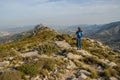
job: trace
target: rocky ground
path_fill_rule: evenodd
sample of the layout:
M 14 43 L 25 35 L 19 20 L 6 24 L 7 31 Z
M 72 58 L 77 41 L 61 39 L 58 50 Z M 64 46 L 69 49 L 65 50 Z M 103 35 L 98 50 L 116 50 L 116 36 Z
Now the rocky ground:
M 65 38 L 64 40 L 58 39 L 54 39 L 54 43 L 53 41 L 52 46 L 53 44 L 58 48 L 56 52 L 52 52 L 52 54 L 44 54 L 47 53 L 51 53 L 51 50 L 53 50 L 53 47 L 48 46 L 46 49 L 44 46 L 40 47 L 42 45 L 40 41 L 39 45 L 31 50 L 20 51 L 16 50 L 18 49 L 12 48 L 12 51 L 16 53 L 15 55 L 4 57 L 0 59 L 0 80 L 120 80 L 120 65 L 119 67 L 120 54 L 118 53 L 113 52 L 108 46 L 106 46 L 103 44 L 101 42 L 86 38 L 83 39 L 83 47 L 81 50 L 77 50 L 77 49 L 75 46 L 71 45 L 70 41 L 69 41 Z M 47 50 L 49 49 L 51 49 L 47 52 L 43 50 Z
M 94 55 L 83 49 L 78 51 L 76 47 L 72 47 L 65 41 L 55 41 L 56 45 L 63 49 L 69 50 L 68 49 L 78 52 L 77 53 L 79 54 L 75 54 L 70 51 L 64 51 L 66 52 L 62 51 L 58 52 L 58 54 L 51 55 L 51 56 L 46 55 L 42 54 L 44 55 L 40 55 L 39 56 L 38 51 L 32 51 L 24 53 L 20 53 L 19 55 L 16 55 L 22 58 L 33 57 L 37 57 L 33 59 L 30 59 L 34 61 L 39 61 L 39 58 L 44 58 L 48 59 L 46 58 L 57 59 L 62 59 L 65 64 L 63 64 L 64 68 L 63 70 L 62 68 L 60 69 L 64 72 L 63 73 L 55 74 L 59 72 L 59 69 L 54 69 L 56 70 L 48 74 L 50 75 L 48 76 L 46 74 L 45 77 L 42 79 L 44 80 L 48 80 L 52 78 L 53 76 L 49 76 L 52 75 L 54 75 L 53 79 L 58 80 L 107 80 L 107 78 L 103 77 L 99 77 L 97 78 L 98 73 L 100 73 L 104 71 L 104 70 L 103 66 L 102 66 L 98 64 L 94 65 L 96 64 L 89 64 L 88 65 L 89 61 L 86 63 L 80 60 L 83 60 L 87 58 L 91 58 L 92 60 L 92 58 L 96 59 L 99 63 L 103 63 L 103 64 L 112 68 L 112 67 L 116 67 L 117 65 L 117 64 L 107 59 L 100 59 L 98 56 Z M 0 63 L 0 68 L 1 72 L 3 72 L 7 70 L 9 71 L 10 70 L 14 70 L 16 66 L 17 67 L 21 65 L 26 63 L 26 61 L 22 61 L 18 60 L 18 61 L 15 60 L 16 56 L 12 57 L 10 57 L 7 59 L 1 62 Z M 118 75 L 114 75 L 116 76 L 111 76 L 110 75 L 109 80 L 119 80 L 120 76 Z M 38 75 L 34 77 L 31 77 L 31 80 L 42 80 L 40 76 Z M 28 79 L 30 79 L 30 77 L 28 74 Z M 92 69 L 91 71 L 88 69 Z M 100 45 L 102 45 L 101 42 Z M 105 48 L 107 47 L 102 47 Z M 58 76 L 60 77 L 57 77 Z

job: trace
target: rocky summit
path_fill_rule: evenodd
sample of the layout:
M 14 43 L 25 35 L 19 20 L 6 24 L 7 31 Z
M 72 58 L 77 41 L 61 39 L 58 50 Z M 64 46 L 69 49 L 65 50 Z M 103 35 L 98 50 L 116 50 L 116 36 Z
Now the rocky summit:
M 91 39 L 87 38 L 83 38 L 82 41 L 82 48 L 81 50 L 77 50 L 76 43 L 76 39 L 74 35 L 62 34 L 58 33 L 58 32 L 43 25 L 37 25 L 33 30 L 29 31 L 29 35 L 24 34 L 24 38 L 21 39 L 17 41 L 8 43 L 1 45 L 0 46 L 0 80 L 120 80 L 120 53 L 116 52 L 115 52 L 108 46 L 98 41 Z

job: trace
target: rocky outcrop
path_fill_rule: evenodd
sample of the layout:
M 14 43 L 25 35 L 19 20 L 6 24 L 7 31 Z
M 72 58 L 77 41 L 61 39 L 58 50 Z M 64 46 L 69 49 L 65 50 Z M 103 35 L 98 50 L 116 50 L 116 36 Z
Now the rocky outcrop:
M 25 57 L 36 56 L 40 55 L 38 53 L 38 51 L 29 51 L 31 52 L 21 53 L 20 56 Z
M 75 41 L 76 41 L 74 37 L 71 39 L 70 40 L 71 36 L 65 35 L 64 36 L 60 35 L 58 36 L 62 38 L 60 39 L 62 40 L 56 39 L 56 33 L 52 32 L 52 29 L 50 29 L 42 25 L 38 25 L 40 26 L 36 26 L 34 36 L 31 37 L 26 39 L 26 38 L 20 42 L 16 42 L 18 43 L 12 45 L 12 43 L 7 45 L 4 45 L 2 48 L 0 45 L 0 49 L 8 48 L 12 47 L 12 49 L 2 51 L 0 54 L 4 53 L 7 55 L 2 55 L 4 58 L 1 57 L 0 61 L 0 74 L 3 70 L 6 71 L 9 69 L 11 71 L 15 70 L 21 72 L 25 75 L 22 76 L 27 80 L 107 80 L 105 79 L 114 80 L 119 80 L 120 78 L 119 72 L 120 70 L 118 65 L 119 63 L 119 54 L 114 52 L 107 46 L 106 46 L 100 42 L 92 39 L 87 38 L 83 38 L 82 42 L 83 46 L 81 50 L 77 50 L 77 48 L 75 45 Z M 7 52 L 4 51 L 9 51 L 9 53 Z M 20 45 L 21 42 L 22 45 Z M 19 43 L 19 46 L 16 45 L 18 45 Z M 50 45 L 53 44 L 55 45 Z M 1 75 L 0 77 L 1 79 Z
M 4 62 L 0 62 L 0 67 L 1 69 L 6 67 L 9 66 L 10 62 L 8 61 L 2 61 Z
M 56 41 L 56 43 L 55 41 L 56 45 L 63 49 L 71 49 L 72 47 L 65 41 Z
M 70 53 L 67 53 L 67 57 L 70 59 L 82 59 L 82 57 L 83 56 L 74 54 Z
M 117 64 L 108 60 L 102 59 L 100 59 L 101 62 L 106 64 L 112 67 L 117 66 Z

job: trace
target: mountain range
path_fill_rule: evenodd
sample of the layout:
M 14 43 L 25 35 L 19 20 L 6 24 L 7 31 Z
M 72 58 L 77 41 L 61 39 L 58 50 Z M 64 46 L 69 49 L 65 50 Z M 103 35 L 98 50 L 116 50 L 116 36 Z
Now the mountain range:
M 95 24 L 93 25 L 86 25 L 88 24 L 83 25 L 74 25 L 61 27 L 59 26 L 60 27 L 54 26 L 49 27 L 52 28 L 53 28 L 59 32 L 63 34 L 63 33 L 66 34 L 76 34 L 74 33 L 78 30 L 77 29 L 78 26 L 82 28 L 80 29 L 82 29 L 84 33 L 84 37 L 87 37 L 95 39 L 101 41 L 106 44 L 112 48 L 116 51 L 119 51 L 120 53 L 120 36 L 119 38 L 120 32 L 120 21 L 116 21 L 118 22 L 113 22 L 106 24 L 99 25 Z M 26 27 L 9 28 L 3 29 L 0 31 L 1 35 L 1 36 L 5 36 L 3 37 L 0 37 L 0 44 L 8 43 L 9 42 L 13 42 L 18 40 L 24 37 L 23 35 L 28 34 L 30 33 L 26 31 L 28 31 L 33 29 L 35 27 L 33 26 L 28 26 Z
M 112 22 L 107 24 L 97 25 L 96 24 L 92 25 L 78 25 L 68 26 L 65 28 L 57 30 L 62 33 L 72 34 L 76 34 L 74 33 L 76 32 L 78 27 L 82 27 L 80 28 L 82 29 L 84 33 L 84 37 L 87 37 L 101 41 L 114 49 L 116 50 L 114 51 L 119 51 L 120 53 L 120 21 L 116 21 L 118 22 Z
M 120 50 L 120 20 L 119 22 L 115 22 L 107 24 L 101 26 L 101 29 L 100 29 L 96 31 L 90 35 L 89 36 L 94 39 L 96 39 L 102 41 L 111 47 L 115 49 Z

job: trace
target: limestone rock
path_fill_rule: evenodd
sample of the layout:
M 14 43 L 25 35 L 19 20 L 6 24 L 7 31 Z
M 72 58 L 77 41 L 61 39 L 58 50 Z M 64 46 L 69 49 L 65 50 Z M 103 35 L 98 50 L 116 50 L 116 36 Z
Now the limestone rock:
M 67 56 L 69 59 L 81 59 L 82 57 L 82 56 L 70 53 L 68 53 Z
M 91 56 L 93 55 L 84 50 L 77 50 L 77 52 L 79 52 L 84 56 Z
M 30 76 L 28 75 L 26 75 L 24 76 L 26 80 L 29 80 L 30 78 Z
M 80 70 L 80 72 L 86 74 L 84 75 L 90 76 L 91 74 L 91 73 L 85 70 Z
M 38 51 L 30 51 L 32 52 L 28 52 L 20 54 L 22 57 L 27 57 L 34 56 L 38 56 L 38 54 L 39 56 Z
M 118 79 L 114 77 L 111 77 L 108 79 L 113 80 L 118 80 Z
M 76 77 L 82 77 L 80 78 L 84 79 L 86 78 L 83 76 L 90 76 L 91 74 L 91 73 L 85 70 L 80 70 L 76 73 Z M 83 77 L 84 77 L 84 78 L 83 78 Z
M 0 68 L 2 68 L 6 67 L 11 63 L 8 61 L 2 61 L 4 62 L 0 62 Z
M 43 80 L 38 76 L 34 77 L 32 77 L 31 80 Z
M 13 60 L 15 58 L 13 57 L 9 57 L 9 60 Z
M 100 59 L 101 62 L 106 64 L 112 67 L 115 66 L 117 66 L 117 64 L 108 60 L 102 59 Z
M 63 41 L 57 41 L 55 42 L 57 46 L 61 47 L 59 48 L 67 49 L 71 49 L 72 48 L 65 40 Z
M 83 80 L 87 78 L 87 77 L 84 73 L 80 73 L 82 74 L 78 77 L 79 80 Z
M 70 69 L 76 68 L 76 65 L 70 60 L 68 64 L 67 63 L 67 68 Z
M 58 52 L 58 54 L 63 56 L 67 57 L 67 53 L 68 54 L 65 50 L 62 50 Z
M 112 66 L 117 66 L 116 63 L 112 62 L 110 62 L 109 65 Z

